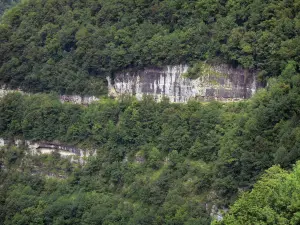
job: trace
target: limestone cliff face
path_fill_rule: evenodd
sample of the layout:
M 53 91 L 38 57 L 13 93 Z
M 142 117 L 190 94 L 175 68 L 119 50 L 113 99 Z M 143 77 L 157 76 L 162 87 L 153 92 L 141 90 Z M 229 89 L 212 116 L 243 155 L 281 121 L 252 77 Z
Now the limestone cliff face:
M 206 65 L 201 76 L 196 79 L 191 79 L 184 77 L 188 70 L 188 65 L 167 66 L 162 68 L 148 68 L 140 71 L 119 73 L 115 75 L 114 80 L 108 77 L 109 95 L 114 96 L 118 96 L 126 94 L 135 95 L 137 99 L 141 99 L 143 95 L 151 95 L 158 101 L 163 97 L 168 97 L 171 102 L 184 103 L 191 99 L 196 99 L 206 101 L 212 100 L 225 101 L 235 101 L 249 98 L 254 94 L 259 86 L 255 78 L 255 73 L 239 68 L 234 68 L 224 64 L 220 65 Z
M 99 100 L 100 99 L 94 96 L 88 96 L 72 95 L 60 95 L 60 100 L 62 103 L 69 102 L 74 104 L 78 104 L 87 105 L 92 104 L 94 102 Z
M 201 75 L 196 79 L 191 79 L 184 77 L 188 70 L 188 66 L 184 65 L 170 66 L 166 66 L 162 68 L 147 68 L 143 70 L 132 72 L 134 71 L 123 72 L 116 74 L 113 79 L 107 76 L 108 84 L 108 91 L 110 96 L 117 97 L 126 94 L 135 95 L 138 100 L 142 99 L 143 95 L 151 95 L 158 101 L 167 96 L 171 102 L 184 103 L 191 99 L 206 101 L 214 100 L 223 101 L 236 101 L 249 98 L 254 94 L 259 86 L 260 86 L 256 80 L 256 73 L 239 68 L 234 68 L 224 64 L 218 65 L 213 65 L 203 64 Z M 70 102 L 76 104 L 80 104 L 87 105 L 99 100 L 99 98 L 92 96 L 68 95 L 60 95 L 60 102 Z M 20 92 L 24 94 L 30 94 L 17 90 L 11 90 L 1 87 L 0 90 L 0 98 L 11 92 Z

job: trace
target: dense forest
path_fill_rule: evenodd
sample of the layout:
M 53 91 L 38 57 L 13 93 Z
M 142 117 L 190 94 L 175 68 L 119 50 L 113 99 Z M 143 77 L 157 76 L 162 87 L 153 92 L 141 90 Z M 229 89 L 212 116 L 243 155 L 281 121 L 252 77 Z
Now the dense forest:
M 230 213 L 226 215 L 223 221 L 215 224 L 223 225 L 258 224 L 276 224 L 280 225 L 291 224 L 299 224 L 300 220 L 299 211 L 299 190 L 300 186 L 299 173 L 300 165 L 298 162 L 292 172 L 286 171 L 277 166 L 270 168 L 254 187 L 254 188 L 250 193 L 246 193 L 232 206 Z
M 0 16 L 3 14 L 5 10 L 11 7 L 20 1 L 18 0 L 1 0 L 0 3 Z
M 1 181 L 2 204 L 0 221 L 5 224 L 14 224 L 20 220 L 20 224 L 28 224 L 34 220 L 33 214 L 38 213 L 40 224 L 210 224 L 209 207 L 215 205 L 228 207 L 237 197 L 239 193 L 249 190 L 265 170 L 275 164 L 290 170 L 300 157 L 299 144 L 300 75 L 297 71 L 297 63 L 290 62 L 283 71 L 280 77 L 269 81 L 268 88 L 260 90 L 252 99 L 236 103 L 202 103 L 191 101 L 186 104 L 172 104 L 166 99 L 159 103 L 146 96 L 141 102 L 127 96 L 119 100 L 104 99 L 87 107 L 59 102 L 57 94 L 22 95 L 18 93 L 8 95 L 0 101 L 0 137 L 15 138 L 38 141 L 38 140 L 57 141 L 87 148 L 97 148 L 97 156 L 82 168 L 60 167 L 68 176 L 62 181 L 44 179 L 42 175 L 23 180 L 24 173 L 9 169 L 11 164 L 30 174 L 37 167 L 23 168 L 29 165 L 20 159 L 22 150 L 6 150 L 2 160 Z M 255 188 L 260 189 L 262 185 L 258 183 L 251 194 L 241 198 L 233 207 L 232 217 L 240 217 L 239 210 L 245 211 L 253 208 L 245 208 L 240 205 L 256 196 Z M 275 198 L 288 198 L 293 192 L 281 193 L 281 185 Z M 276 208 L 271 212 L 284 217 L 283 222 L 292 219 L 291 215 L 283 216 Z M 262 202 L 255 199 L 248 204 L 268 204 L 267 200 Z M 230 213 L 223 222 L 230 225 L 232 218 Z M 269 221 L 268 217 L 256 217 L 257 221 Z M 20 201 L 13 201 L 14 195 L 21 196 Z M 268 183 L 269 175 L 261 181 Z M 275 185 L 271 176 L 270 185 Z M 40 160 L 40 166 L 44 167 L 44 162 Z M 276 167 L 273 171 L 282 171 Z M 100 212 L 93 214 L 94 209 Z M 275 204 L 269 207 L 279 207 Z M 245 221 L 246 216 L 239 221 Z
M 33 94 L 11 93 L 0 99 L 0 137 L 10 141 L 17 140 L 44 141 L 76 146 L 85 149 L 97 149 L 97 155 L 89 158 L 85 165 L 70 162 L 55 152 L 48 155 L 30 155 L 24 143 L 18 146 L 10 144 L 0 148 L 0 225 L 52 224 L 159 225 L 183 225 L 300 224 L 299 202 L 300 118 L 300 70 L 299 65 L 300 47 L 300 2 L 296 0 L 229 0 L 105 0 L 25 0 L 6 10 L 0 21 L 0 84 L 12 88 L 20 88 L 29 92 L 45 92 Z M 173 104 L 167 99 L 157 102 L 147 95 L 139 102 L 134 97 L 124 96 L 117 100 L 102 96 L 99 101 L 87 106 L 59 102 L 59 94 L 68 93 L 104 95 L 107 90 L 105 78 L 125 69 L 137 69 L 149 66 L 186 63 L 194 66 L 190 75 L 195 77 L 201 61 L 218 63 L 223 62 L 258 72 L 258 78 L 267 82 L 266 88 L 260 90 L 249 100 L 232 103 L 190 101 L 186 104 Z M 218 209 L 229 210 L 222 221 L 214 220 Z M 8 8 L 11 2 L 1 1 L 0 10 Z
M 60 93 L 104 94 L 106 90 L 105 77 L 113 74 L 124 69 L 184 63 L 193 64 L 201 59 L 216 62 L 225 62 L 235 65 L 239 65 L 248 69 L 260 71 L 259 77 L 263 80 L 269 76 L 278 76 L 289 60 L 299 61 L 300 49 L 300 21 L 299 17 L 300 3 L 296 0 L 271 0 L 267 1 L 255 0 L 233 0 L 229 1 L 205 0 L 96 0 L 75 1 L 71 0 L 26 0 L 9 10 L 2 19 L 0 27 L 0 81 L 14 88 L 21 88 L 29 92 L 53 91 Z

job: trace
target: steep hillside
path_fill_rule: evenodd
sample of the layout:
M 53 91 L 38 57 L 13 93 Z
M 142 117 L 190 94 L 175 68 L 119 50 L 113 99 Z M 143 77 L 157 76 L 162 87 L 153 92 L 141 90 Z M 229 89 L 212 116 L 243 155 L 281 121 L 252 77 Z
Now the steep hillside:
M 240 65 L 245 68 L 259 70 L 261 78 L 279 75 L 288 60 L 299 61 L 299 18 L 300 4 L 296 1 L 273 0 L 269 1 L 249 1 L 235 0 L 231 1 L 197 0 L 177 0 L 153 1 L 115 0 L 111 1 L 101 0 L 76 1 L 68 0 L 29 0 L 15 6 L 4 18 L 0 26 L 0 81 L 9 85 L 14 88 L 20 87 L 27 91 L 48 91 L 52 90 L 60 93 L 95 94 L 102 94 L 106 92 L 106 83 L 104 78 L 124 69 L 184 63 L 192 64 L 200 60 L 207 60 L 219 62 L 224 61 L 234 65 Z
M 300 72 L 299 64 L 300 48 L 300 4 L 298 0 L 233 0 L 229 1 L 197 0 L 25 0 L 8 10 L 1 19 L 0 30 L 0 86 L 25 91 L 6 94 L 0 98 L 0 223 L 5 225 L 50 224 L 158 225 L 259 224 L 299 224 L 298 182 L 300 153 Z M 196 102 L 177 94 L 179 90 L 187 96 L 208 96 L 216 99 L 229 92 L 228 98 L 252 98 L 238 102 Z M 140 102 L 135 97 L 120 95 L 117 100 L 99 95 L 107 94 L 108 79 L 110 91 L 139 93 Z M 166 65 L 189 65 L 189 69 L 171 75 L 165 72 Z M 157 102 L 150 96 L 141 96 L 151 89 L 155 98 L 162 92 L 169 93 L 169 99 L 159 96 L 161 101 Z M 216 68 L 210 77 L 210 86 L 203 86 L 204 75 L 212 72 L 206 65 L 212 65 Z M 87 104 L 74 104 L 67 102 L 85 103 L 83 96 L 98 95 Z M 267 82 L 266 87 L 256 92 L 257 82 Z M 223 76 L 224 64 L 233 71 Z M 69 94 L 76 94 L 73 100 L 68 99 Z M 128 71 L 138 74 L 134 79 Z M 188 104 L 174 104 L 174 100 Z M 10 91 L 1 89 L 1 95 Z M 237 70 L 241 76 L 233 76 Z
M 10 195 L 18 192 L 1 185 L 3 196 L 3 204 L 1 221 L 5 224 L 11 224 L 20 218 L 31 221 L 32 217 L 26 217 L 28 210 L 37 210 L 44 224 L 81 224 L 85 221 L 108 224 L 209 224 L 211 211 L 216 214 L 216 207 L 225 208 L 235 200 L 239 192 L 249 190 L 264 171 L 276 163 L 289 170 L 295 162 L 300 159 L 299 140 L 300 76 L 295 63 L 289 63 L 277 80 L 270 80 L 268 88 L 260 91 L 250 100 L 237 103 L 224 104 L 213 102 L 205 104 L 191 101 L 186 104 L 172 104 L 165 100 L 159 103 L 148 97 L 139 102 L 128 97 L 119 101 L 106 99 L 88 106 L 75 105 L 66 103 L 62 104 L 55 95 L 22 95 L 17 93 L 8 95 L 0 101 L 0 135 L 8 139 L 14 138 L 37 141 L 52 141 L 97 149 L 97 156 L 83 168 L 72 172 L 66 182 L 55 181 L 55 187 L 48 192 L 39 189 L 36 202 L 23 204 L 10 208 Z M 14 183 L 24 185 L 30 190 L 34 188 L 31 183 L 20 180 L 22 175 L 16 170 L 9 170 L 5 167 L 0 170 L 4 177 L 3 183 Z M 99 208 L 109 210 L 100 215 L 88 213 Z M 42 176 L 37 176 L 44 185 L 48 185 L 48 181 Z M 85 204 L 91 194 L 96 202 Z M 12 163 L 20 157 L 16 154 L 11 156 Z M 54 192 L 58 197 L 48 198 L 48 194 Z M 40 206 L 39 200 L 44 201 L 46 205 Z M 61 188 L 69 190 L 59 194 Z M 62 210 L 54 211 L 58 204 Z M 25 198 L 29 193 L 19 194 Z M 11 177 L 11 172 L 20 178 Z M 110 199 L 102 202 L 103 197 Z

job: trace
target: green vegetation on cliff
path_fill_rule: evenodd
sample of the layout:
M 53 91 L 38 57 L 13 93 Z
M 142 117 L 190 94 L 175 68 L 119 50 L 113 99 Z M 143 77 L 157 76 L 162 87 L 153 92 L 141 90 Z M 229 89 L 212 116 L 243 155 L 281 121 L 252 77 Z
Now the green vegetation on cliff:
M 73 173 L 66 184 L 68 191 L 63 193 L 63 197 L 52 200 L 48 192 L 39 192 L 35 205 L 26 204 L 12 209 L 8 207 L 10 193 L 6 186 L 2 186 L 5 196 L 3 200 L 5 205 L 2 214 L 7 216 L 1 218 L 4 224 L 11 224 L 19 218 L 27 215 L 28 210 L 35 210 L 40 207 L 46 207 L 47 211 L 39 211 L 41 219 L 45 217 L 51 222 L 43 220 L 43 224 L 81 224 L 88 218 L 98 223 L 111 224 L 208 224 L 210 220 L 206 206 L 211 207 L 213 203 L 225 207 L 233 202 L 240 191 L 250 189 L 265 170 L 278 163 L 285 169 L 291 169 L 293 164 L 300 159 L 299 139 L 300 77 L 296 63 L 290 61 L 278 79 L 270 80 L 268 88 L 260 91 L 249 101 L 223 104 L 216 102 L 205 104 L 192 101 L 186 104 L 172 104 L 165 100 L 159 103 L 148 97 L 139 102 L 130 98 L 124 98 L 119 101 L 104 99 L 87 107 L 60 103 L 56 95 L 33 95 L 9 94 L 0 101 L 0 136 L 8 138 L 12 137 L 30 140 L 58 141 L 83 147 L 97 149 L 97 157 L 93 159 L 82 169 Z M 101 201 L 83 207 L 80 199 L 88 196 L 91 192 L 95 192 L 100 196 L 104 195 L 107 197 L 95 197 L 95 201 Z M 107 210 L 106 216 L 92 217 L 99 214 L 84 214 L 96 210 L 99 204 Z M 68 211 L 61 210 L 55 211 L 57 204 Z M 3 182 L 8 182 L 12 176 L 7 176 Z M 40 201 L 44 199 L 45 205 L 39 207 Z M 48 207 L 54 210 L 48 217 Z M 108 202 L 103 203 L 101 198 L 109 198 Z M 54 192 L 62 187 L 58 183 Z M 44 178 L 39 177 L 42 181 L 47 183 Z M 25 184 L 32 188 L 30 182 Z M 5 170 L 0 171 L 5 174 Z
M 295 0 L 272 0 L 268 1 L 254 0 L 249 1 L 237 0 L 226 1 L 204 0 L 164 0 L 160 1 L 138 0 L 88 0 L 84 1 L 62 0 L 26 0 L 14 7 L 6 13 L 0 25 L 0 81 L 14 88 L 20 87 L 28 91 L 55 91 L 59 93 L 69 93 L 102 94 L 106 92 L 105 81 L 106 76 L 127 68 L 138 68 L 152 65 L 157 66 L 169 64 L 187 63 L 191 64 L 200 60 L 223 61 L 250 69 L 256 69 L 260 71 L 261 78 L 279 75 L 289 59 L 299 62 L 300 48 L 299 38 L 300 26 L 300 3 Z
M 113 225 L 138 224 L 184 224 L 188 225 L 197 224 L 209 225 L 211 220 L 205 205 L 202 201 L 204 197 L 199 193 L 201 181 L 197 177 L 201 173 L 209 179 L 209 166 L 204 163 L 184 161 L 183 157 L 173 153 L 168 164 L 164 165 L 161 157 L 154 148 L 147 153 L 151 159 L 148 163 L 143 164 L 132 161 L 125 162 L 117 161 L 111 163 L 111 159 L 107 159 L 102 155 L 90 161 L 88 165 L 81 169 L 66 165 L 54 155 L 33 158 L 24 154 L 24 150 L 12 148 L 6 150 L 4 155 L 0 150 L 0 160 L 6 167 L 1 167 L 0 174 L 1 185 L 0 190 L 0 223 L 5 225 L 50 224 L 55 224 L 59 225 L 66 224 L 96 225 L 101 224 Z M 69 175 L 63 178 L 61 174 Z
M 47 156 L 29 156 L 24 147 L 6 146 L 0 150 L 0 224 L 110 224 L 159 224 L 178 225 L 207 224 L 211 222 L 210 211 L 213 205 L 229 207 L 245 190 L 254 189 L 240 196 L 221 224 L 299 224 L 298 177 L 299 163 L 294 168 L 294 172 L 288 172 L 300 158 L 300 76 L 299 72 L 300 40 L 300 4 L 298 0 L 248 0 L 215 1 L 211 0 L 77 0 L 25 0 L 10 9 L 1 17 L 0 32 L 0 84 L 33 92 L 45 92 L 49 94 L 23 95 L 15 93 L 0 99 L 0 138 L 38 141 L 52 141 L 75 145 L 80 147 L 97 149 L 97 156 L 91 158 L 84 167 L 71 163 L 55 154 Z M 62 104 L 58 99 L 58 94 L 67 93 L 103 95 L 106 91 L 105 77 L 124 69 L 183 63 L 193 64 L 189 76 L 196 78 L 204 68 L 198 61 L 205 60 L 215 63 L 224 62 L 260 72 L 260 78 L 277 77 L 269 79 L 267 89 L 260 90 L 251 100 L 235 103 L 222 104 L 217 102 L 203 104 L 192 101 L 184 105 L 172 104 L 166 99 L 159 103 L 148 97 L 139 102 L 133 98 L 125 97 L 119 100 L 104 99 L 89 106 Z

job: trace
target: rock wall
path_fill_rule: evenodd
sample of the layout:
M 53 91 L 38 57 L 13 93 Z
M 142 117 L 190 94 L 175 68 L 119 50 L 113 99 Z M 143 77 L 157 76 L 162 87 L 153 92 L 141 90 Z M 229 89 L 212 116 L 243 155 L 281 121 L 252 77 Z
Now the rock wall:
M 16 90 L 6 89 L 5 87 L 1 87 L 0 90 L 0 98 L 2 98 L 8 94 L 11 93 L 19 92 L 17 93 L 24 93 L 20 90 Z
M 256 76 L 255 72 L 239 68 L 234 68 L 224 64 L 214 65 L 202 64 L 205 65 L 201 75 L 196 79 L 191 79 L 184 77 L 188 70 L 188 66 L 184 65 L 170 66 L 166 66 L 162 68 L 147 68 L 143 70 L 122 72 L 115 75 L 114 78 L 107 77 L 108 83 L 108 91 L 110 96 L 117 97 L 127 94 L 136 96 L 138 100 L 142 99 L 143 95 L 152 95 L 158 102 L 164 97 L 168 97 L 171 102 L 182 103 L 186 103 L 188 100 L 193 99 L 204 101 L 216 100 L 221 101 L 235 101 L 250 98 L 261 85 L 256 80 Z M 87 105 L 99 100 L 99 98 L 92 96 L 68 95 L 60 95 L 60 102 L 70 102 L 70 103 Z M 10 90 L 3 87 L 0 90 L 0 98 L 11 92 L 20 92 L 24 94 L 30 94 L 17 90 Z
M 151 95 L 158 101 L 164 97 L 168 97 L 171 102 L 184 103 L 191 99 L 196 99 L 204 101 L 214 100 L 223 101 L 235 101 L 250 98 L 256 91 L 259 85 L 255 77 L 255 73 L 250 71 L 239 68 L 234 68 L 227 65 L 207 65 L 201 76 L 196 79 L 191 79 L 184 77 L 188 70 L 188 65 L 167 66 L 162 68 L 148 68 L 143 70 L 132 72 L 117 73 L 113 79 L 107 77 L 108 82 L 109 94 L 111 96 L 117 97 L 125 94 L 134 95 L 140 100 L 143 95 Z
M 61 157 L 68 158 L 73 162 L 77 163 L 84 164 L 86 160 L 85 158 L 96 155 L 96 150 L 81 149 L 74 146 L 71 146 L 58 143 L 44 142 L 35 142 L 20 140 L 19 139 L 15 140 L 6 140 L 2 138 L 0 138 L 0 147 L 6 146 L 7 145 L 24 146 L 28 149 L 27 153 L 33 155 L 46 154 L 50 154 L 54 152 L 60 153 Z
M 62 95 L 60 96 L 60 100 L 62 103 L 69 102 L 75 104 L 89 105 L 90 104 L 94 102 L 99 100 L 100 99 L 94 96 L 88 96 L 72 95 Z

